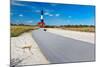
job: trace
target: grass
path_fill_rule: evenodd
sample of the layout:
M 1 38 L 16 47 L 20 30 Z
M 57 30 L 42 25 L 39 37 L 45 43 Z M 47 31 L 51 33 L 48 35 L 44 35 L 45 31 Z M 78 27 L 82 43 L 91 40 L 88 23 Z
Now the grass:
M 44 27 L 49 28 L 58 28 L 66 30 L 78 31 L 85 32 L 95 32 L 95 26 L 93 25 L 62 25 L 58 26 L 54 25 L 47 25 Z
M 18 25 L 11 25 L 11 37 L 15 37 L 20 35 L 25 32 L 36 29 L 38 28 L 36 26 L 32 26 Z M 90 26 L 86 27 L 82 26 L 81 28 L 81 26 L 77 27 L 73 26 L 69 27 L 62 26 L 64 27 L 57 27 L 65 30 L 81 31 L 82 32 L 95 32 L 95 27 L 90 27 L 92 26 L 88 27 Z
M 76 31 L 87 32 L 95 32 L 95 27 L 64 27 L 61 29 L 68 30 Z
M 25 32 L 29 32 L 28 31 L 36 29 L 36 27 L 34 26 L 11 26 L 11 37 L 15 37 L 20 35 Z

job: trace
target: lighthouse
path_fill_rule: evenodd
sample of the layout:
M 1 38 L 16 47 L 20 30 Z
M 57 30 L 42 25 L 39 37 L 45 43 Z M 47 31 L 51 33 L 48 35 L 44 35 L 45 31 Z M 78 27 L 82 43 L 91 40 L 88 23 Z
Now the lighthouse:
M 43 15 L 44 15 L 43 10 L 41 10 L 41 22 L 44 22 Z
M 43 17 L 44 13 L 42 9 L 41 11 L 40 15 L 41 13 L 40 18 L 40 22 L 38 22 L 38 27 L 40 28 L 44 28 L 45 26 L 44 19 L 44 15 Z

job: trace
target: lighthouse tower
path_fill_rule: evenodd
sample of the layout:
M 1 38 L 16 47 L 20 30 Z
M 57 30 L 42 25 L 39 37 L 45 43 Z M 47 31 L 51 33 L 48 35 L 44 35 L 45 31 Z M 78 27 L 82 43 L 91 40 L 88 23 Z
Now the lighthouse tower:
M 41 10 L 41 22 L 44 22 L 43 15 L 44 15 L 43 10 Z
M 41 10 L 40 21 L 39 23 L 38 21 L 38 27 L 40 28 L 44 28 L 45 26 L 43 14 L 44 14 L 43 11 L 44 10 Z

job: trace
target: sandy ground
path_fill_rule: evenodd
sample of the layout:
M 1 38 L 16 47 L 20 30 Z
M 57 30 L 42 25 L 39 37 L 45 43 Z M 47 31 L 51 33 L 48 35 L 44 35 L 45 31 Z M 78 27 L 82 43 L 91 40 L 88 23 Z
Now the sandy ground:
M 52 33 L 66 37 L 72 38 L 78 40 L 85 41 L 86 42 L 93 43 L 93 45 L 95 41 L 94 37 L 95 39 L 95 33 L 84 32 L 72 31 L 68 30 L 58 29 L 54 28 L 56 29 L 48 28 L 47 27 L 47 31 Z
M 18 65 L 32 65 L 36 64 L 34 65 L 39 64 L 49 64 L 49 62 L 44 56 L 40 50 L 38 46 L 32 37 L 32 34 L 30 33 L 25 33 L 20 36 L 16 37 L 12 37 L 11 40 L 11 59 L 17 59 L 16 61 L 12 60 L 16 63 L 13 64 L 18 63 Z M 17 62 L 18 58 L 19 60 L 23 60 L 21 62 Z M 29 48 L 28 47 L 30 47 L 30 51 Z

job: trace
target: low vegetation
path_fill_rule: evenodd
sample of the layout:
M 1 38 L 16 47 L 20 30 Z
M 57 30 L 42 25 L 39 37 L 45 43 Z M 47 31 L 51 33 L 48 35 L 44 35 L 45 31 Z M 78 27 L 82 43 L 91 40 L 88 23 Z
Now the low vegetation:
M 91 25 L 67 25 L 55 26 L 57 25 L 53 26 L 55 25 L 51 26 L 53 25 L 49 26 L 51 25 L 46 25 L 45 28 L 58 28 L 66 30 L 71 30 L 75 31 L 88 32 L 95 32 L 95 26 Z M 22 25 L 24 24 L 17 25 L 11 24 L 11 37 L 15 37 L 18 36 L 23 33 L 31 30 L 37 29 L 37 26 L 27 25 Z
M 76 27 L 71 27 L 65 28 L 65 27 L 61 29 L 68 30 L 76 31 L 87 32 L 95 32 L 95 28 L 93 27 L 80 27 L 74 28 Z
M 47 25 L 46 28 L 58 28 L 66 30 L 71 30 L 75 31 L 88 32 L 95 32 L 95 26 L 91 25 L 67 25 L 55 26 L 54 25 L 52 26 Z
M 26 25 L 27 26 L 23 25 L 24 26 L 18 25 L 11 25 L 11 37 L 15 37 L 18 36 L 23 33 L 31 30 L 37 29 L 36 26 L 32 26 Z

